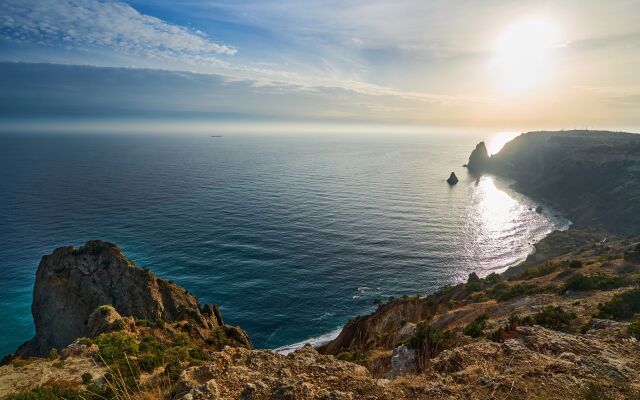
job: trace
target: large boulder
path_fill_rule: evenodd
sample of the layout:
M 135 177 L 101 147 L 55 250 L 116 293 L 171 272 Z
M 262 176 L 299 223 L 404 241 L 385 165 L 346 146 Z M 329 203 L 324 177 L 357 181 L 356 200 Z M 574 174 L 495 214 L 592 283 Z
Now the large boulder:
M 188 320 L 195 322 L 196 333 L 203 338 L 207 338 L 212 329 L 221 328 L 234 332 L 236 337 L 242 339 L 245 346 L 251 346 L 247 336 L 239 329 L 224 325 L 217 306 L 200 307 L 197 299 L 180 286 L 156 277 L 147 269 L 139 268 L 126 258 L 118 247 L 108 242 L 93 240 L 78 249 L 71 246 L 56 249 L 53 253 L 42 258 L 37 271 L 33 297 L 32 310 L 36 333 L 34 337 L 17 350 L 16 356 L 44 356 L 53 348 L 62 349 L 79 337 L 88 337 L 110 329 L 113 324 L 121 325 L 120 316 L 143 320 L 168 322 Z

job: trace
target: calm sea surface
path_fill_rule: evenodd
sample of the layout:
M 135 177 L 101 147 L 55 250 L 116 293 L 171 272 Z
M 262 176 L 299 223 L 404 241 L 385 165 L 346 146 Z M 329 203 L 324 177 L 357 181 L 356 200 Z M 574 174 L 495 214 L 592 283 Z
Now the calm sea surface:
M 473 270 L 484 276 L 523 259 L 531 249 L 531 244 L 553 229 L 565 227 L 568 222 L 551 214 L 539 215 L 529 209 L 534 203 L 509 189 L 506 183 L 488 175 L 476 180 L 461 167 L 480 137 L 420 135 L 226 135 L 222 138 L 182 135 L 4 135 L 0 138 L 0 355 L 11 351 L 34 334 L 30 308 L 34 276 L 40 257 L 63 245 L 80 245 L 90 239 L 104 239 L 118 244 L 137 265 L 146 266 L 161 277 L 181 284 L 207 303 L 220 303 L 225 320 L 245 328 L 257 347 L 275 348 L 332 332 L 351 317 L 372 311 L 375 298 L 430 292 L 440 286 L 461 281 Z M 461 181 L 452 188 L 443 181 L 455 170 Z

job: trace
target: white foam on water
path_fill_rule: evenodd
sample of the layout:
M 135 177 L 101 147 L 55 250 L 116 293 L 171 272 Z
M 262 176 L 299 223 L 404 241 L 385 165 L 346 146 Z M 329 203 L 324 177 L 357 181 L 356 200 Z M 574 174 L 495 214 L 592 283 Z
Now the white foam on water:
M 307 343 L 314 347 L 314 348 L 320 346 L 329 342 L 337 337 L 341 331 L 343 327 L 340 327 L 332 331 L 316 337 L 308 339 L 292 344 L 282 346 L 273 350 L 281 354 L 286 355 L 298 349 L 303 347 Z

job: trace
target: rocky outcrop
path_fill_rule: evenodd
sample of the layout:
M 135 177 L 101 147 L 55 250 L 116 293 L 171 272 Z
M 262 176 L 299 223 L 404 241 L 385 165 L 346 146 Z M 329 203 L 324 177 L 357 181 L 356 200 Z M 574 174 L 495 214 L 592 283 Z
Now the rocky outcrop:
M 449 185 L 453 185 L 457 184 L 459 180 L 458 179 L 455 173 L 456 172 L 451 172 L 451 173 L 448 179 L 447 178 L 447 182 Z
M 466 165 L 470 172 L 476 172 L 476 173 L 485 171 L 488 165 L 489 161 L 489 155 L 486 146 L 484 142 L 479 142 L 470 155 L 468 163 Z
M 499 153 L 489 157 L 482 141 L 471 154 L 468 166 L 470 171 L 479 173 L 488 172 L 515 180 L 515 189 L 537 200 L 553 206 L 564 214 L 580 229 L 626 235 L 640 234 L 640 155 L 640 135 L 630 133 L 585 131 L 563 131 L 559 132 L 532 132 L 521 135 L 506 144 Z
M 118 247 L 108 242 L 93 240 L 78 249 L 71 247 L 63 247 L 42 258 L 37 271 L 33 296 L 32 311 L 36 332 L 34 337 L 17 350 L 16 356 L 45 356 L 51 348 L 62 349 L 79 337 L 89 337 L 126 324 L 126 319 L 169 322 L 184 320 L 194 321 L 195 334 L 205 338 L 212 329 L 223 327 L 233 337 L 250 348 L 250 342 L 244 331 L 225 325 L 216 306 L 200 306 L 196 298 L 176 284 L 157 278 L 147 269 L 139 268 L 123 255 Z

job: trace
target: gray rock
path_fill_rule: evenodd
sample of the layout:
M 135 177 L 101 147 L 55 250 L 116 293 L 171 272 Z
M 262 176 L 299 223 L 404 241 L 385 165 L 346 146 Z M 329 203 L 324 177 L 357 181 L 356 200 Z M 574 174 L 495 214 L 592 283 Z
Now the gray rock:
M 399 375 L 403 375 L 411 373 L 415 373 L 417 369 L 417 351 L 409 348 L 405 345 L 400 345 L 393 350 L 391 361 L 392 367 L 392 375 L 396 376 Z

